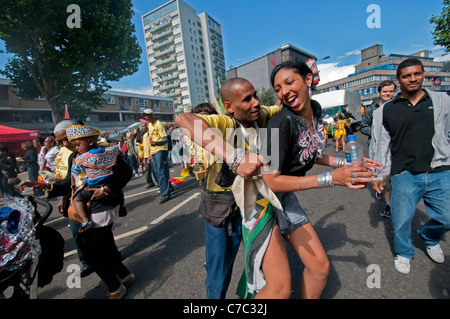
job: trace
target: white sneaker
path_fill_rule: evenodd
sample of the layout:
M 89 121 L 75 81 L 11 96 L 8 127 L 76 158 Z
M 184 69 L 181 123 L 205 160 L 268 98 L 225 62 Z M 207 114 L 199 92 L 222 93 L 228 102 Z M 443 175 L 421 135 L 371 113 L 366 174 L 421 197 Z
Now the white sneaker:
M 427 246 L 427 252 L 431 259 L 437 263 L 443 263 L 444 261 L 444 255 L 442 250 L 439 244 L 438 244 L 434 246 Z
M 410 259 L 397 255 L 395 258 L 394 263 L 395 269 L 399 272 L 405 274 L 409 274 L 410 270 Z

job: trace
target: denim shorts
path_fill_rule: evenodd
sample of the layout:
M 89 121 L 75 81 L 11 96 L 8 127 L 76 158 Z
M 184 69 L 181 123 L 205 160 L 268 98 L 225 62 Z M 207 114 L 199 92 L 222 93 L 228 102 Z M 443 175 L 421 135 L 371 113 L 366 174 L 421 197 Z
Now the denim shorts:
M 281 235 L 287 235 L 295 229 L 308 223 L 309 219 L 304 211 L 301 207 L 295 194 L 291 192 L 276 193 L 276 194 L 281 203 L 284 209 L 285 210 L 281 211 L 275 208 L 277 220 Z

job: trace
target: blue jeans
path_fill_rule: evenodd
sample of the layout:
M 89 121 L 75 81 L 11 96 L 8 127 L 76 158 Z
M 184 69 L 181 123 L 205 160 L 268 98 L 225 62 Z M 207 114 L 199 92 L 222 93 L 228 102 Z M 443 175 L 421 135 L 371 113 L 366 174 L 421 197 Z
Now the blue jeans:
M 35 164 L 32 164 L 27 167 L 28 176 L 30 181 L 38 181 L 39 170 L 39 166 L 36 162 Z M 39 196 L 44 195 L 44 191 L 42 190 L 33 190 L 34 196 Z
M 152 173 L 154 177 L 154 175 L 152 167 L 152 161 L 147 158 L 144 158 L 145 171 L 144 175 L 147 183 L 149 185 L 154 185 L 154 184 L 152 177 Z
M 242 217 L 238 211 L 235 217 L 231 220 L 232 230 L 231 237 L 228 233 L 228 226 L 224 226 L 216 227 L 211 225 L 205 221 L 204 224 L 205 248 L 207 277 L 205 282 L 207 297 L 209 299 L 224 299 L 230 282 L 235 258 L 237 254 L 242 236 Z
M 137 160 L 135 156 L 130 154 L 127 154 L 126 160 L 129 165 L 133 170 L 134 168 L 135 174 L 138 174 L 138 164 Z
M 169 166 L 168 162 L 167 151 L 160 151 L 152 155 L 152 167 L 156 178 L 159 185 L 160 193 L 160 197 L 170 198 L 170 183 L 168 180 L 170 179 L 169 170 Z
M 71 220 L 69 220 L 69 227 L 73 237 L 75 245 L 75 247 L 77 251 L 79 259 L 82 264 L 83 267 L 88 266 L 84 259 L 83 253 L 78 244 L 77 239 L 79 233 L 79 229 L 81 226 L 81 224 Z
M 411 223 L 415 214 L 416 207 L 420 200 L 423 199 L 427 212 L 431 219 L 417 230 L 418 235 L 423 239 L 426 245 L 433 246 L 439 243 L 445 233 L 450 230 L 450 170 L 427 173 L 412 173 L 408 171 L 404 171 L 391 177 L 391 218 L 394 231 L 394 237 L 393 244 L 395 254 L 411 259 L 416 254 L 411 242 Z

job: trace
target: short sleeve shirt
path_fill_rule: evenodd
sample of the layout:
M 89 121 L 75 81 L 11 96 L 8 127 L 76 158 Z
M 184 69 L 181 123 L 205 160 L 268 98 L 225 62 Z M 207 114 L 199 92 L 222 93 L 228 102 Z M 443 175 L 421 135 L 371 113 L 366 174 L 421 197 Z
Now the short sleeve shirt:
M 153 142 L 161 141 L 161 139 L 167 136 L 167 134 L 164 128 L 164 127 L 160 121 L 156 121 L 156 122 L 153 126 L 150 122 L 148 125 L 148 129 L 149 137 Z M 166 144 L 159 146 L 151 146 L 150 148 L 150 152 L 152 155 L 155 154 L 160 151 L 168 151 L 168 145 L 166 142 Z

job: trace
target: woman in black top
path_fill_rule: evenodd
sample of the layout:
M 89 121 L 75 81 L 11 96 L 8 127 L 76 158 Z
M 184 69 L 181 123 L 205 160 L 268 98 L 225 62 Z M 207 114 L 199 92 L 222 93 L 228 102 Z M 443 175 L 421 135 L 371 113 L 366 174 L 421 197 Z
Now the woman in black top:
M 293 192 L 313 188 L 330 187 L 336 185 L 346 186 L 355 189 L 360 189 L 365 187 L 364 183 L 372 181 L 373 173 L 364 168 L 358 167 L 346 167 L 344 158 L 336 158 L 322 154 L 325 147 L 325 140 L 321 110 L 321 106 L 310 98 L 310 88 L 313 78 L 312 72 L 304 62 L 294 61 L 286 61 L 275 68 L 272 74 L 272 84 L 278 97 L 282 103 L 281 111 L 268 122 L 267 143 L 263 143 L 263 154 L 267 154 L 270 158 L 269 167 L 265 169 L 264 179 L 268 186 L 275 192 L 283 207 L 283 211 L 276 210 L 277 222 L 281 233 L 298 254 L 305 266 L 301 286 L 302 298 L 319 298 L 327 281 L 329 270 L 329 262 L 325 251 L 314 229 Z M 333 171 L 311 176 L 304 176 L 316 164 L 334 167 Z M 272 144 L 278 144 L 278 153 L 271 155 Z M 368 166 L 373 166 L 377 163 L 372 160 L 366 160 Z M 279 132 L 278 139 L 275 134 L 275 129 Z
M 9 178 L 16 178 L 18 174 L 17 173 L 17 165 L 14 153 L 9 152 L 9 147 L 3 144 L 0 148 L 0 166 L 1 172 L 0 177 L 1 187 L 4 197 L 15 196 L 20 196 L 20 193 L 16 189 L 13 184 L 8 183 Z
M 27 169 L 28 175 L 30 181 L 38 181 L 39 168 L 37 151 L 31 141 L 26 141 L 21 144 L 22 147 L 26 152 L 22 159 L 19 159 L 19 161 L 23 162 L 26 169 Z M 44 194 L 43 190 L 33 189 L 34 196 L 39 196 Z

